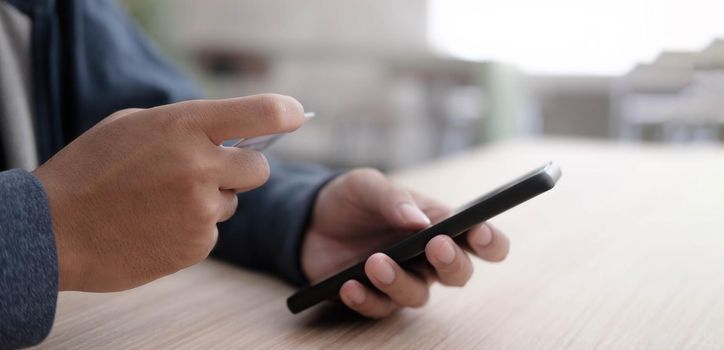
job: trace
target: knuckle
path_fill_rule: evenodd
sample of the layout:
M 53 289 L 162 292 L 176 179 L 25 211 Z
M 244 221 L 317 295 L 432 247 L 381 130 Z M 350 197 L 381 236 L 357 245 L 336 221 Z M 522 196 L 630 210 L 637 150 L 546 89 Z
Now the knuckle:
M 467 283 L 469 279 L 469 276 L 459 276 L 461 277 L 450 279 L 452 280 L 447 281 L 446 285 L 450 286 L 459 287 L 464 287 Z
M 370 318 L 375 319 L 380 319 L 386 317 L 390 315 L 392 311 L 390 307 L 382 303 L 376 303 L 372 301 L 366 301 L 366 302 L 358 306 L 357 311 L 363 315 Z
M 181 189 L 183 191 L 187 191 L 191 190 L 197 186 L 197 178 L 194 172 L 190 169 L 184 169 L 186 170 L 179 171 L 173 176 L 171 180 L 175 184 L 177 188 Z
M 176 253 L 173 257 L 173 270 L 178 270 L 183 269 L 192 265 L 199 261 L 198 258 L 199 254 L 195 250 L 191 249 L 184 249 Z
M 187 170 L 188 176 L 191 181 L 198 182 L 205 182 L 208 178 L 212 169 L 211 168 L 206 160 L 200 159 L 196 157 L 193 157 L 185 163 L 185 167 L 189 170 Z
M 410 191 L 409 193 L 408 189 L 403 186 L 398 184 L 392 183 L 388 191 L 389 191 L 391 198 L 392 198 L 397 201 L 404 201 L 411 200 L 410 195 Z
M 471 277 L 473 272 L 473 267 L 468 257 L 463 258 L 458 258 L 458 261 L 454 268 L 451 271 L 442 273 L 443 276 L 447 276 L 447 278 L 444 278 L 444 284 L 450 286 L 461 287 L 465 286 Z
M 225 207 L 224 213 L 221 216 L 220 221 L 225 221 L 232 217 L 236 211 L 236 210 L 238 206 L 238 200 L 237 195 L 233 194 L 234 195 L 228 198 L 228 202 Z
M 233 211 L 234 213 L 238 206 L 238 198 L 234 192 L 229 198 L 229 210 L 230 210 L 232 215 L 233 215 Z
M 218 229 L 216 225 L 212 225 L 210 230 L 207 230 L 200 238 L 198 243 L 196 247 L 195 257 L 197 262 L 207 258 L 215 246 L 218 238 Z
M 196 264 L 202 261 L 208 257 L 211 251 L 208 244 L 197 244 L 192 247 L 183 250 L 176 255 L 174 264 L 176 269 L 179 270 Z
M 495 244 L 495 248 L 486 255 L 488 262 L 500 262 L 506 259 L 509 253 L 510 248 L 510 244 L 508 239 L 504 236 L 500 235 L 494 235 L 494 240 L 493 244 Z
M 429 299 L 429 289 L 426 287 L 419 287 L 419 291 L 416 293 L 410 293 L 412 295 L 408 301 L 408 306 L 414 308 L 421 307 L 425 305 Z
M 412 306 L 417 307 L 421 307 L 427 304 L 427 303 L 429 299 L 429 294 L 427 291 L 422 298 L 418 299 L 417 303 L 414 305 Z
M 177 204 L 180 209 L 180 216 L 182 221 L 183 219 L 187 239 L 195 239 L 202 236 L 207 232 L 210 225 L 215 225 L 218 221 L 220 207 L 218 198 L 212 195 L 211 190 L 207 187 L 196 185 L 190 188 L 185 189 L 183 194 L 177 198 Z
M 151 109 L 154 120 L 158 123 L 157 127 L 161 130 L 172 132 L 182 131 L 185 132 L 195 128 L 197 122 L 204 117 L 205 113 L 208 113 L 209 106 L 202 100 L 188 100 L 173 104 L 178 108 L 161 108 L 165 106 L 156 107 Z
M 169 115 L 173 115 L 177 117 L 195 117 L 199 115 L 207 101 L 201 100 L 185 100 L 174 104 L 180 108 L 173 109 L 179 113 L 166 113 Z
M 376 178 L 385 178 L 385 176 L 380 170 L 373 168 L 361 168 L 350 171 L 349 175 L 351 180 L 356 181 L 373 177 Z
M 205 245 L 203 248 L 202 255 L 203 255 L 202 259 L 204 259 L 209 256 L 211 252 L 215 247 L 218 240 L 218 228 L 215 224 L 214 226 L 213 224 L 211 232 L 205 237 Z
M 492 254 L 491 254 L 489 258 L 489 262 L 501 262 L 505 260 L 507 256 L 507 251 L 497 251 Z
M 121 115 L 121 116 L 130 114 L 138 112 L 144 110 L 141 108 L 127 108 L 117 111 L 110 116 L 114 116 Z
M 101 124 L 104 124 L 111 123 L 117 120 L 129 115 L 143 110 L 144 109 L 136 108 L 128 108 L 120 110 L 119 110 L 113 113 L 101 121 Z
M 472 276 L 473 270 L 472 264 L 468 261 L 462 261 L 460 265 L 459 271 L 457 275 L 458 275 L 453 284 L 455 286 L 460 287 L 464 287 L 468 282 Z
M 180 123 L 185 120 L 185 115 L 180 115 L 177 110 L 166 108 L 155 107 L 150 110 L 152 113 L 150 114 L 155 121 L 159 124 L 159 129 L 164 130 L 172 130 L 176 128 L 183 123 Z M 183 111 L 187 111 L 186 114 L 193 114 L 186 108 L 190 108 L 192 105 L 188 102 L 180 102 L 179 104 L 185 107 L 177 109 Z
M 258 152 L 258 180 L 259 186 L 267 182 L 271 174 L 271 170 L 268 161 L 264 155 Z
M 201 157 L 185 155 L 179 155 L 177 158 L 177 164 L 178 170 L 175 178 L 179 183 L 179 185 L 192 189 L 197 187 L 197 186 L 206 184 L 213 179 L 213 175 L 214 171 L 213 166 L 210 161 Z
M 352 309 L 356 311 L 362 315 L 366 317 L 372 318 L 376 318 L 375 313 L 376 315 L 376 310 L 374 306 L 372 305 L 370 301 L 366 301 L 362 304 L 351 306 Z
M 206 199 L 202 199 L 197 201 L 196 207 L 194 208 L 195 216 L 200 223 L 207 224 L 215 224 L 217 220 L 218 214 L 218 205 L 212 201 Z
M 245 171 L 250 187 L 254 188 L 262 185 L 267 182 L 271 174 L 270 166 L 266 157 L 262 153 L 257 151 L 244 149 L 240 151 L 241 162 L 245 163 Z
M 198 237 L 188 240 L 183 244 L 186 245 L 174 255 L 174 263 L 176 268 L 179 269 L 185 268 L 195 264 L 207 258 L 214 247 L 216 242 L 216 234 L 213 233 L 216 229 L 215 225 L 212 232 L 208 231 Z
M 353 193 L 361 193 L 367 190 L 368 184 L 370 180 L 377 179 L 384 179 L 385 175 L 377 169 L 371 168 L 360 168 L 352 170 L 346 174 L 343 178 L 346 187 L 350 188 Z

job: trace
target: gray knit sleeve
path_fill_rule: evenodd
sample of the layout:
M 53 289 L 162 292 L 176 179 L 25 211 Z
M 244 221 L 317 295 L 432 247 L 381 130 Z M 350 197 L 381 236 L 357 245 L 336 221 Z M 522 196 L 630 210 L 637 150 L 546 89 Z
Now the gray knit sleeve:
M 58 292 L 58 263 L 50 213 L 46 195 L 40 182 L 28 172 L 21 170 L 0 171 L 0 348 L 13 348 L 29 346 L 41 342 L 49 333 L 53 323 Z

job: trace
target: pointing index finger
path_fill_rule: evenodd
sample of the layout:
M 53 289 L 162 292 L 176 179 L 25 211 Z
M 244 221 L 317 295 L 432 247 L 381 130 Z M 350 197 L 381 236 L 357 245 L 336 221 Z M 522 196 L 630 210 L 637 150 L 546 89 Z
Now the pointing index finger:
M 304 113 L 302 105 L 295 99 L 288 96 L 273 94 L 263 94 L 236 98 L 215 100 L 197 100 L 184 102 L 162 107 L 170 109 L 171 113 L 183 116 L 190 119 L 191 123 L 201 128 L 214 144 L 221 144 L 224 140 L 243 138 L 294 131 L 304 123 Z

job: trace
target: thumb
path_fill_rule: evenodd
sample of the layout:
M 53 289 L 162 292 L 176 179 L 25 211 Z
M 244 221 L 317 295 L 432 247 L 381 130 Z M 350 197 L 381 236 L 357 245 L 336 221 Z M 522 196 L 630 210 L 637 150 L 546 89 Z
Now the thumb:
M 380 200 L 380 210 L 383 216 L 391 223 L 400 228 L 407 229 L 420 229 L 428 226 L 431 222 L 430 218 L 424 213 L 415 201 L 409 190 L 399 185 L 390 182 L 387 190 L 381 193 Z
M 391 181 L 377 170 L 366 169 L 360 170 L 353 176 L 358 178 L 358 191 L 356 191 L 360 197 L 361 201 L 368 210 L 381 214 L 389 224 L 398 228 L 405 229 L 419 229 L 428 226 L 431 222 L 429 218 L 420 208 L 416 202 L 411 192 L 406 188 Z

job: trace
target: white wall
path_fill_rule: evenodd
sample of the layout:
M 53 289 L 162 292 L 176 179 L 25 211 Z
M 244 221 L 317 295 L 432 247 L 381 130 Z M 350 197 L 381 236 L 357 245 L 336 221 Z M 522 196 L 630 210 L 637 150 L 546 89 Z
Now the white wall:
M 180 0 L 168 3 L 170 12 L 168 34 L 173 43 L 182 47 L 211 46 L 215 48 L 224 47 L 264 53 L 282 50 L 298 51 L 319 50 L 332 51 L 339 50 L 363 52 L 368 50 L 376 52 L 405 52 L 426 50 L 427 45 L 426 30 L 426 1 L 418 0 L 303 0 L 246 0 L 242 1 L 224 0 Z

